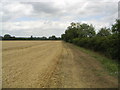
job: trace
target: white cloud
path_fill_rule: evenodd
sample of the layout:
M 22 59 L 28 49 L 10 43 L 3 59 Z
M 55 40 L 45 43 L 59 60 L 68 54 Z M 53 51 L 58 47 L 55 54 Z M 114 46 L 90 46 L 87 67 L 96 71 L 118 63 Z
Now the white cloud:
M 2 0 L 3 7 L 0 7 L 0 8 L 4 9 L 0 12 L 2 16 L 3 14 L 3 34 L 8 33 L 18 36 L 27 36 L 31 35 L 38 36 L 48 36 L 54 34 L 58 36 L 60 36 L 60 34 L 64 32 L 68 25 L 72 22 L 84 22 L 92 24 L 96 27 L 97 30 L 102 27 L 106 27 L 105 26 L 109 27 L 114 22 L 117 17 L 118 13 L 118 3 L 117 5 L 118 0 L 110 0 L 112 1 L 104 0 L 99 0 L 101 1 L 95 0 L 52 0 L 37 0 L 39 1 L 34 0 L 34 3 L 33 0 L 26 1 L 22 0 L 11 0 L 11 2 L 7 0 Z M 28 17 L 28 19 L 32 18 L 36 18 L 38 20 L 26 20 L 25 17 Z
M 33 8 L 31 4 L 23 4 L 19 2 L 14 2 L 10 3 L 11 2 L 7 3 L 3 3 L 3 21 L 9 21 L 9 20 L 24 16 L 30 16 L 33 12 Z
M 13 33 L 17 31 L 21 32 L 23 33 L 19 33 L 24 35 L 24 33 L 28 33 L 28 37 L 30 35 L 36 34 L 37 36 L 48 36 L 49 34 L 49 37 L 52 33 L 58 35 L 56 36 L 60 36 L 62 32 L 63 34 L 65 30 L 65 29 L 69 24 L 71 22 L 65 22 L 51 21 L 25 21 L 21 22 L 4 22 L 3 25 L 4 30 L 5 30 L 9 33 Z M 39 35 L 38 34 L 39 32 Z

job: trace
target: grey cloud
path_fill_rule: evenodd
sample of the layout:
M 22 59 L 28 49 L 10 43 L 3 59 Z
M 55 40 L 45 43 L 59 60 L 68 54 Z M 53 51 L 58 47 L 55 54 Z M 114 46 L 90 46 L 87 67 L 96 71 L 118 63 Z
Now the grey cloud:
M 54 2 L 27 2 L 27 4 L 31 4 L 33 7 L 35 11 L 35 13 L 39 13 L 40 14 L 42 12 L 50 14 L 55 14 L 59 12 L 61 10 L 59 8 L 54 6 Z M 25 1 L 24 3 L 26 3 Z

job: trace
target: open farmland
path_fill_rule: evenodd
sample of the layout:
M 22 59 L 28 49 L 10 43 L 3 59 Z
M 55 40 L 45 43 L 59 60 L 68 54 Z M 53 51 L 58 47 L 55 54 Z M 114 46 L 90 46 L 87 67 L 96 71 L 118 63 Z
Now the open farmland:
M 2 56 L 2 74 L 3 79 L 2 84 L 3 88 L 106 88 L 117 87 L 118 85 L 118 79 L 114 77 L 109 75 L 104 69 L 99 61 L 87 54 L 81 51 L 73 45 L 60 41 L 3 41 Z

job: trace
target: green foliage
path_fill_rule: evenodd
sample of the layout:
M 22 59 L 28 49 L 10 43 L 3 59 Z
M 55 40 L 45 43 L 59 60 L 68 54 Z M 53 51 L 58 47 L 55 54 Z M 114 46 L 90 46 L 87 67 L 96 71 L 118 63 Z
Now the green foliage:
M 0 40 L 61 40 L 61 38 L 59 37 L 55 37 L 57 36 L 53 35 L 48 38 L 44 36 L 42 37 L 32 37 L 34 36 L 26 37 L 18 37 L 12 36 L 8 34 L 5 34 L 3 38 L 1 35 Z
M 106 28 L 101 28 L 99 32 L 96 35 L 94 27 L 91 25 L 90 25 L 83 23 L 84 24 L 77 23 L 73 23 L 72 21 L 71 26 L 69 26 L 65 32 L 66 33 L 61 36 L 63 40 L 68 41 L 66 42 L 74 43 L 74 44 L 79 46 L 82 47 L 90 49 L 101 53 L 108 57 L 116 60 L 120 60 L 120 55 L 118 55 L 120 52 L 119 41 L 120 43 L 120 32 L 119 34 L 120 28 L 120 20 L 116 20 L 116 22 L 112 27 L 111 29 L 104 27 Z
M 107 36 L 111 35 L 110 30 L 109 28 L 108 30 L 105 26 L 105 28 L 101 28 L 101 30 L 99 31 L 97 35 L 100 36 Z
M 56 40 L 57 39 L 55 35 L 51 35 L 53 36 L 49 37 L 50 40 Z
M 84 23 L 82 25 L 81 23 L 79 27 L 78 28 L 78 36 L 79 38 L 88 37 L 94 37 L 95 35 L 95 30 L 93 26 L 92 25 L 88 25 Z
M 120 33 L 120 20 L 119 19 L 115 21 L 117 22 L 113 25 L 112 26 L 112 32 L 114 33 L 118 33 L 116 34 Z
M 61 36 L 63 40 L 65 40 L 67 42 L 73 42 L 71 41 L 75 38 L 79 38 L 77 37 L 81 38 L 90 37 L 90 38 L 95 36 L 96 35 L 94 27 L 92 25 L 88 25 L 84 23 L 83 24 L 77 23 L 73 23 L 72 21 L 71 26 L 68 26 L 67 31 L 66 29 L 65 34 L 61 34 L 63 35 Z
M 11 38 L 11 35 L 7 34 L 6 35 L 5 33 L 4 38 L 7 39 Z
M 2 39 L 7 40 L 11 40 L 15 39 L 15 37 L 8 34 L 5 34 L 4 37 L 1 37 Z

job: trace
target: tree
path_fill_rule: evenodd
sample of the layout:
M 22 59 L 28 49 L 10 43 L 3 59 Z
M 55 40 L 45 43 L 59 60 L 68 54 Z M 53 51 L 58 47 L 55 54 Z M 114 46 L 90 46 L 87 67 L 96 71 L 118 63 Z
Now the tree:
M 57 39 L 55 35 L 51 35 L 53 36 L 49 37 L 50 40 L 56 40 Z
M 101 28 L 97 35 L 98 36 L 107 36 L 111 35 L 110 30 L 111 29 L 107 29 L 105 26 L 105 28 Z
M 112 30 L 110 29 L 105 27 L 100 29 L 100 30 L 97 34 L 96 36 L 95 30 L 93 26 L 94 25 L 90 25 L 83 23 L 84 24 L 79 23 L 75 23 L 73 21 L 69 27 L 68 25 L 67 31 L 66 29 L 65 34 L 61 34 L 63 35 L 61 36 L 63 40 L 68 42 L 72 43 L 81 47 L 87 48 L 92 50 L 97 51 L 103 54 L 108 57 L 113 59 L 120 60 L 120 54 L 119 56 L 120 50 L 119 44 L 120 40 L 120 20 L 116 20 L 116 22 L 113 26 L 112 24 Z
M 32 34 L 30 38 L 33 39 L 33 38 Z
M 96 33 L 95 32 L 94 27 L 91 25 L 90 25 L 83 23 L 84 24 L 76 23 L 72 22 L 70 25 L 69 27 L 68 25 L 66 32 L 65 30 L 65 34 L 62 35 L 62 39 L 63 39 L 68 42 L 73 42 L 71 41 L 75 38 L 79 38 L 90 37 L 94 37 Z
M 73 28 L 75 28 L 77 24 L 73 22 L 72 22 L 70 27 Z
M 7 34 L 5 34 L 4 37 L 4 39 L 10 39 L 11 37 L 11 35 Z
M 117 34 L 120 33 L 120 19 L 116 20 L 116 22 L 113 26 L 112 24 L 112 32 Z
M 47 40 L 47 37 L 44 36 L 40 38 L 43 40 Z
M 84 23 L 82 24 L 78 24 L 81 26 L 77 26 L 78 28 L 78 36 L 79 38 L 88 37 L 94 37 L 96 33 L 95 34 L 95 30 L 93 26 L 91 25 L 89 25 Z

